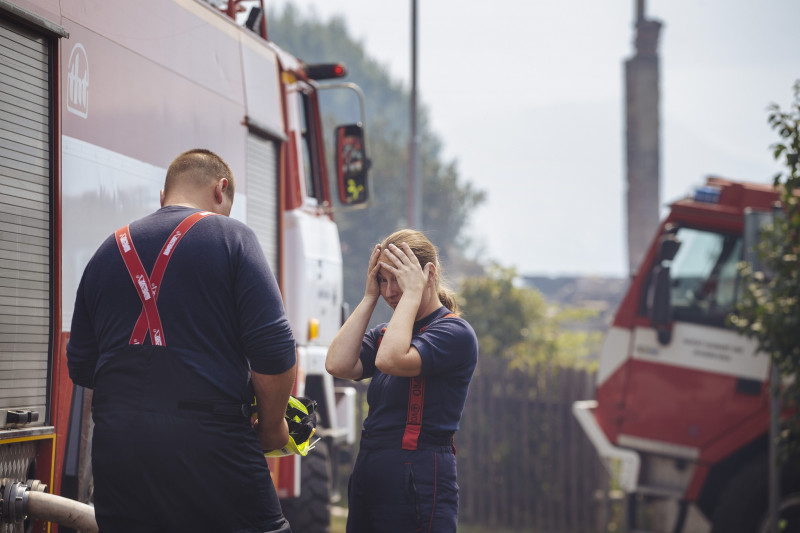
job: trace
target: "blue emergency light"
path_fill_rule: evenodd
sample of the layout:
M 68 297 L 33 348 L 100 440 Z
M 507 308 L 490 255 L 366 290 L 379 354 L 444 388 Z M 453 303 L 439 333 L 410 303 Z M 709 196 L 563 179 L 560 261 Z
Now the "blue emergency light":
M 701 186 L 696 189 L 694 196 L 694 201 L 706 203 L 712 203 L 716 204 L 719 203 L 721 189 L 718 187 L 705 185 L 707 186 Z

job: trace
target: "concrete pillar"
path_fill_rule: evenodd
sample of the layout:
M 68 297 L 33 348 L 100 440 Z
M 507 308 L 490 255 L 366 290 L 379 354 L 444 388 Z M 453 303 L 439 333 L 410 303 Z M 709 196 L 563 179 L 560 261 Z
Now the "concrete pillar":
M 660 182 L 659 63 L 657 48 L 661 23 L 653 20 L 647 20 L 640 16 L 636 24 L 636 55 L 625 62 L 626 96 L 627 214 L 627 236 L 629 269 L 630 275 L 635 273 L 658 226 L 660 203 Z

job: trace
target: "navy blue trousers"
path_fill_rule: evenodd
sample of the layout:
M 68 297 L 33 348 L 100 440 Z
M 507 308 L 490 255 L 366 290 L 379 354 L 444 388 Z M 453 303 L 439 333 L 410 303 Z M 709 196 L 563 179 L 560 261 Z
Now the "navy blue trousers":
M 95 426 L 92 445 L 92 461 L 95 491 L 94 499 L 97 522 L 101 533 L 258 533 L 269 532 L 292 533 L 283 515 L 270 473 L 256 436 L 246 418 L 239 421 L 219 420 L 207 415 L 192 418 L 171 413 L 144 412 L 122 407 L 99 406 L 92 409 Z
M 420 444 L 418 450 L 386 449 L 363 440 L 349 482 L 349 511 L 346 529 L 347 533 L 408 533 L 415 532 L 438 533 L 453 533 L 457 532 L 458 493 L 456 459 L 452 446 L 433 446 Z

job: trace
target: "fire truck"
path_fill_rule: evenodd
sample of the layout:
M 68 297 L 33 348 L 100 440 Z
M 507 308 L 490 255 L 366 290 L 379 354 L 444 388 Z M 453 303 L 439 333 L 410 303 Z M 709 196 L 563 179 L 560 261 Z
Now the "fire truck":
M 297 343 L 298 365 L 295 394 L 318 400 L 320 440 L 309 455 L 268 460 L 285 512 L 299 532 L 327 531 L 332 447 L 355 443 L 355 391 L 338 387 L 324 369 L 326 347 L 342 323 L 343 303 L 341 250 L 334 212 L 366 206 L 371 193 L 364 147 L 363 95 L 357 86 L 336 79 L 346 74 L 342 64 L 307 64 L 268 40 L 263 2 L 171 0 L 0 0 L 0 349 L 0 455 L 3 531 L 20 525 L 26 513 L 20 507 L 27 493 L 37 489 L 85 503 L 92 501 L 90 391 L 73 386 L 67 375 L 65 353 L 77 285 L 85 264 L 103 239 L 125 224 L 157 209 L 167 165 L 182 151 L 205 147 L 223 156 L 238 179 L 232 216 L 247 223 L 256 233 L 279 284 Z M 339 88 L 354 101 L 355 118 L 325 132 L 319 92 Z M 57 525 L 29 519 L 27 527 L 59 529 Z M 326 139 L 336 153 L 325 154 Z
M 778 197 L 773 187 L 711 177 L 690 196 L 673 202 L 615 314 L 601 350 L 594 399 L 574 403 L 573 413 L 602 458 L 611 468 L 619 487 L 628 494 L 628 526 L 630 531 L 700 531 L 753 533 L 766 530 L 770 420 L 770 367 L 768 355 L 756 352 L 756 342 L 738 334 L 727 319 L 740 295 L 742 280 L 738 266 L 751 246 L 751 221 L 771 211 Z M 796 531 L 800 502 L 800 470 L 788 460 L 780 473 L 780 514 Z M 696 518 L 690 527 L 687 516 Z

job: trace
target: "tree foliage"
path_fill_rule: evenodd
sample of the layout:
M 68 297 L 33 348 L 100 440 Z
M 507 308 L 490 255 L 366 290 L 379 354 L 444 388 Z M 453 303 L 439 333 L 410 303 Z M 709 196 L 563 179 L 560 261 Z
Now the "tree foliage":
M 742 298 L 737 308 L 737 314 L 732 319 L 735 326 L 745 335 L 756 340 L 759 350 L 769 355 L 773 364 L 777 366 L 783 379 L 783 406 L 794 410 L 794 416 L 788 420 L 783 436 L 789 453 L 800 452 L 800 358 L 800 248 L 800 165 L 797 158 L 800 153 L 800 79 L 794 84 L 794 101 L 786 112 L 774 103 L 769 108 L 768 122 L 781 139 L 771 146 L 775 158 L 786 168 L 774 178 L 774 185 L 779 194 L 782 210 L 769 226 L 763 229 L 757 251 L 762 268 L 754 268 L 750 265 L 743 265 L 745 283 Z
M 268 10 L 269 39 L 308 63 L 321 62 L 343 62 L 347 68 L 347 80 L 358 84 L 365 93 L 367 149 L 371 162 L 372 202 L 367 209 L 336 213 L 343 253 L 345 301 L 356 303 L 362 298 L 367 262 L 373 245 L 392 232 L 407 225 L 406 209 L 409 127 L 409 93 L 401 84 L 391 78 L 386 68 L 370 57 L 363 45 L 350 37 L 343 18 L 335 17 L 327 21 L 320 21 L 313 12 L 304 15 L 290 3 L 282 11 Z M 442 160 L 442 142 L 429 126 L 428 111 L 423 105 L 419 111 L 418 126 L 423 208 L 421 228 L 438 247 L 445 270 L 449 275 L 480 271 L 477 261 L 470 259 L 470 240 L 465 231 L 472 212 L 485 201 L 485 193 L 476 189 L 461 177 L 456 162 Z M 344 100 L 337 100 L 332 106 L 323 101 L 323 110 L 334 110 L 348 107 Z M 322 92 L 324 98 L 345 98 L 345 92 Z M 334 117 L 330 122 L 339 121 L 340 117 Z
M 504 358 L 508 363 L 510 368 L 533 369 L 537 363 L 552 363 L 564 366 L 591 366 L 587 358 L 599 345 L 601 335 L 597 332 L 573 331 L 564 327 L 565 322 L 583 319 L 588 311 L 556 307 L 547 303 L 538 291 L 529 288 L 519 287 L 515 284 L 516 273 L 513 269 L 492 265 L 485 276 L 467 278 L 462 283 L 459 295 L 464 308 L 464 315 L 476 332 L 482 356 Z

